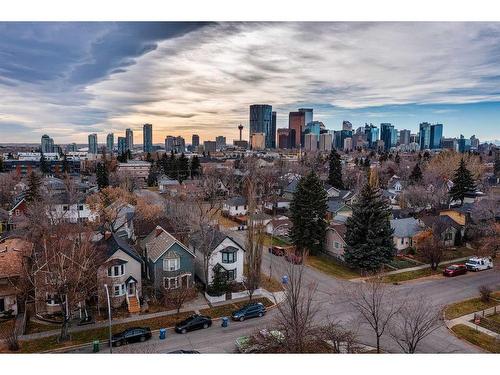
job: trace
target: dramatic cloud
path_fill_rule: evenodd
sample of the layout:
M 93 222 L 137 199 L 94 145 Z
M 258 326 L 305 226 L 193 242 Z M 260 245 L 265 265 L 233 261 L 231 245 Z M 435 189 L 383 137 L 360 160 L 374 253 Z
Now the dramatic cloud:
M 123 132 L 127 126 L 140 131 L 142 122 L 154 123 L 155 141 L 159 142 L 168 134 L 188 136 L 195 131 L 204 138 L 214 138 L 215 132 L 233 137 L 237 134 L 236 124 L 248 122 L 248 106 L 253 103 L 270 103 L 278 113 L 279 126 L 287 125 L 287 112 L 301 106 L 313 106 L 315 117 L 336 128 L 340 117 L 357 121 L 398 121 L 397 127 L 416 127 L 419 121 L 448 120 L 461 131 L 467 128 L 468 117 L 456 114 L 471 103 L 500 102 L 500 23 L 273 23 L 207 24 L 185 23 L 98 23 L 0 24 L 0 121 L 22 124 L 25 128 L 42 129 L 62 142 L 74 139 L 84 141 L 90 128 L 99 131 L 102 142 L 107 131 Z M 484 118 L 484 134 L 500 137 L 494 130 L 495 118 Z M 1 138 L 14 139 L 1 127 Z M 415 116 L 422 113 L 435 116 L 429 119 Z M 36 139 L 26 132 L 26 138 Z

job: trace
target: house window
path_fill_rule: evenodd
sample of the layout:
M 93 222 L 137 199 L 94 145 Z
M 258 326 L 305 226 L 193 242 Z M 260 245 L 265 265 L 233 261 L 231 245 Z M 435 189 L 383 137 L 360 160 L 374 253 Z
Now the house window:
M 180 258 L 178 257 L 174 258 L 167 258 L 163 260 L 163 267 L 164 271 L 175 271 L 180 269 Z
M 179 287 L 179 281 L 178 277 L 172 277 L 168 278 L 164 278 L 164 285 L 165 289 L 174 289 Z
M 445 241 L 449 241 L 453 239 L 453 237 L 451 232 L 447 232 L 445 235 Z
M 84 207 L 83 205 L 78 205 L 78 210 L 81 211 L 85 208 Z
M 339 249 L 337 248 L 339 248 L 339 243 L 338 242 L 334 242 L 335 248 Z
M 404 242 L 404 238 L 401 238 L 401 243 L 403 246 Z
M 125 284 L 114 284 L 113 287 L 113 295 L 116 296 L 121 296 L 125 294 Z
M 111 277 L 116 277 L 123 276 L 125 272 L 125 268 L 124 264 L 119 265 L 113 266 L 108 268 L 108 276 Z
M 68 211 L 68 206 L 67 205 L 63 205 L 63 211 Z
M 236 252 L 222 252 L 222 263 L 232 263 L 236 262 L 237 258 Z
M 47 305 L 51 306 L 55 306 L 61 304 L 64 300 L 65 299 L 61 299 L 61 297 L 57 294 L 46 293 L 46 299 Z
M 231 269 L 233 270 L 228 270 L 227 273 L 227 280 L 230 281 L 234 281 L 236 278 L 237 273 L 236 269 Z

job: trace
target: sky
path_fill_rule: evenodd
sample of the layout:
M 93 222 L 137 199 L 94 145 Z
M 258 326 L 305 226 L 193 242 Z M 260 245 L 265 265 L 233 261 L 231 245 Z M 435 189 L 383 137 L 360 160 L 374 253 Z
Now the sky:
M 153 123 L 154 143 L 162 143 L 166 135 L 182 135 L 190 142 L 192 133 L 200 134 L 202 142 L 224 134 L 229 142 L 238 135 L 237 125 L 241 123 L 245 126 L 244 137 L 248 138 L 249 104 L 270 104 L 277 113 L 278 127 L 288 127 L 288 112 L 301 107 L 314 107 L 314 119 L 321 121 L 331 130 L 340 130 L 343 119 L 351 121 L 356 128 L 367 123 L 391 122 L 398 129 L 417 131 L 420 121 L 444 123 L 444 137 L 477 135 L 482 141 L 500 139 L 500 23 L 408 22 L 404 23 L 382 22 L 356 23 L 352 22 L 308 23 L 293 22 L 213 23 L 180 22 L 114 23 L 16 23 L 0 22 L 0 143 L 21 142 L 39 142 L 42 134 L 49 134 L 57 144 L 87 143 L 87 134 L 97 132 L 99 143 L 104 143 L 107 132 L 123 137 L 126 128 L 133 128 L 136 144 L 142 143 L 142 123 Z

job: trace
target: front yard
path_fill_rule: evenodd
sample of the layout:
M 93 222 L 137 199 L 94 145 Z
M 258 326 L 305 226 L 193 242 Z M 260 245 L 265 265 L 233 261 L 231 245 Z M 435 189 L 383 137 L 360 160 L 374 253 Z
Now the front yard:
M 240 301 L 222 305 L 206 309 L 199 310 L 201 314 L 209 316 L 212 318 L 224 317 L 229 317 L 233 311 L 237 310 L 249 303 L 249 299 L 244 301 Z M 265 307 L 268 307 L 274 305 L 274 302 L 265 297 L 260 297 L 256 298 L 252 298 L 252 302 L 259 302 L 263 303 Z
M 500 353 L 500 342 L 497 342 L 494 337 L 491 336 L 478 331 L 468 326 L 463 324 L 452 326 L 451 330 L 459 337 L 473 344 L 478 346 L 487 351 L 493 353 Z
M 316 269 L 331 276 L 344 279 L 351 279 L 360 277 L 360 274 L 339 262 L 336 262 L 324 256 L 308 256 L 305 261 L 306 265 Z
M 430 276 L 439 275 L 442 273 L 442 269 L 438 267 L 438 270 L 434 271 L 430 268 L 421 269 L 412 271 L 404 272 L 383 276 L 382 281 L 386 283 L 397 283 L 416 279 Z
M 286 238 L 275 236 L 272 237 L 272 245 L 271 242 L 271 236 L 267 234 L 266 234 L 264 238 L 264 246 L 279 246 L 286 247 L 291 245 L 291 244 Z
M 474 312 L 480 311 L 494 306 L 500 304 L 499 301 L 492 300 L 488 303 L 481 301 L 481 298 L 477 297 L 452 304 L 447 306 L 444 311 L 445 318 L 449 320 L 465 315 L 470 314 Z M 498 299 L 500 298 L 500 291 L 495 291 L 497 292 L 492 293 L 492 297 Z

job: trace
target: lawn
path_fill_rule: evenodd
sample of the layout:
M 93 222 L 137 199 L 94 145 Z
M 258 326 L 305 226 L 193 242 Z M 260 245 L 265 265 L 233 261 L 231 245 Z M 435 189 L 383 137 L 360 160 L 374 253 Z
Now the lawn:
M 384 276 L 382 279 L 383 282 L 388 283 L 397 283 L 430 276 L 442 274 L 442 269 L 440 268 L 436 271 L 431 270 L 431 267 L 422 269 L 394 274 Z
M 492 300 L 488 303 L 482 302 L 480 298 L 478 297 L 458 302 L 447 306 L 444 311 L 446 319 L 452 319 L 475 312 L 483 310 L 494 306 L 500 304 L 500 302 Z M 491 294 L 495 298 L 500 298 L 500 290 Z
M 485 317 L 481 317 L 479 325 L 482 327 L 487 329 L 498 334 L 500 334 L 500 313 L 491 316 Z
M 282 237 L 274 236 L 273 235 L 272 241 L 272 245 L 271 244 L 271 236 L 266 234 L 264 238 L 264 246 L 280 246 L 285 247 L 290 246 L 291 244 L 288 240 Z
M 473 344 L 478 346 L 487 351 L 493 353 L 500 353 L 500 342 L 496 342 L 494 337 L 487 335 L 472 328 L 463 324 L 459 324 L 452 327 L 451 329 L 455 334 L 461 338 L 466 340 Z
M 45 324 L 30 320 L 27 322 L 26 333 L 26 334 L 30 334 L 44 332 L 52 330 L 56 330 L 60 329 L 60 325 L 47 323 Z
M 225 316 L 229 317 L 233 311 L 237 310 L 242 307 L 249 303 L 248 299 L 247 301 L 241 301 L 222 305 L 206 309 L 199 310 L 201 314 L 209 316 L 212 318 L 224 317 Z M 274 302 L 265 297 L 261 297 L 257 298 L 253 298 L 251 302 L 260 302 L 264 304 L 264 306 L 268 307 L 274 305 Z
M 420 263 L 411 260 L 406 258 L 397 257 L 392 260 L 392 261 L 388 263 L 388 265 L 396 269 L 401 269 L 414 267 L 420 265 Z
M 282 283 L 281 283 L 277 280 L 273 278 L 271 278 L 265 275 L 263 275 L 261 281 L 261 287 L 266 290 L 270 292 L 276 292 L 283 291 L 284 289 Z
M 58 343 L 58 335 L 51 336 L 34 340 L 24 341 L 20 341 L 21 347 L 20 353 L 39 353 L 53 349 L 66 347 L 74 345 L 89 343 L 96 339 L 103 340 L 107 340 L 108 336 L 108 327 L 104 327 L 71 333 L 71 340 L 63 343 Z M 186 312 L 183 313 L 160 317 L 147 319 L 133 322 L 113 325 L 113 333 L 116 333 L 130 327 L 143 326 L 148 326 L 151 330 L 155 330 L 162 328 L 172 327 L 178 322 L 193 314 L 195 312 Z
M 351 269 L 346 266 L 327 258 L 323 256 L 308 256 L 306 259 L 306 265 L 316 269 L 331 276 L 344 279 L 351 279 L 356 278 L 360 276 L 355 270 Z
M 15 319 L 12 319 L 0 322 L 0 339 L 7 339 L 12 333 L 14 329 L 15 325 Z
M 447 261 L 460 258 L 466 257 L 470 257 L 476 254 L 476 250 L 475 249 L 471 249 L 464 246 L 465 247 L 460 247 L 453 249 L 448 249 L 444 251 L 443 257 L 443 261 Z

